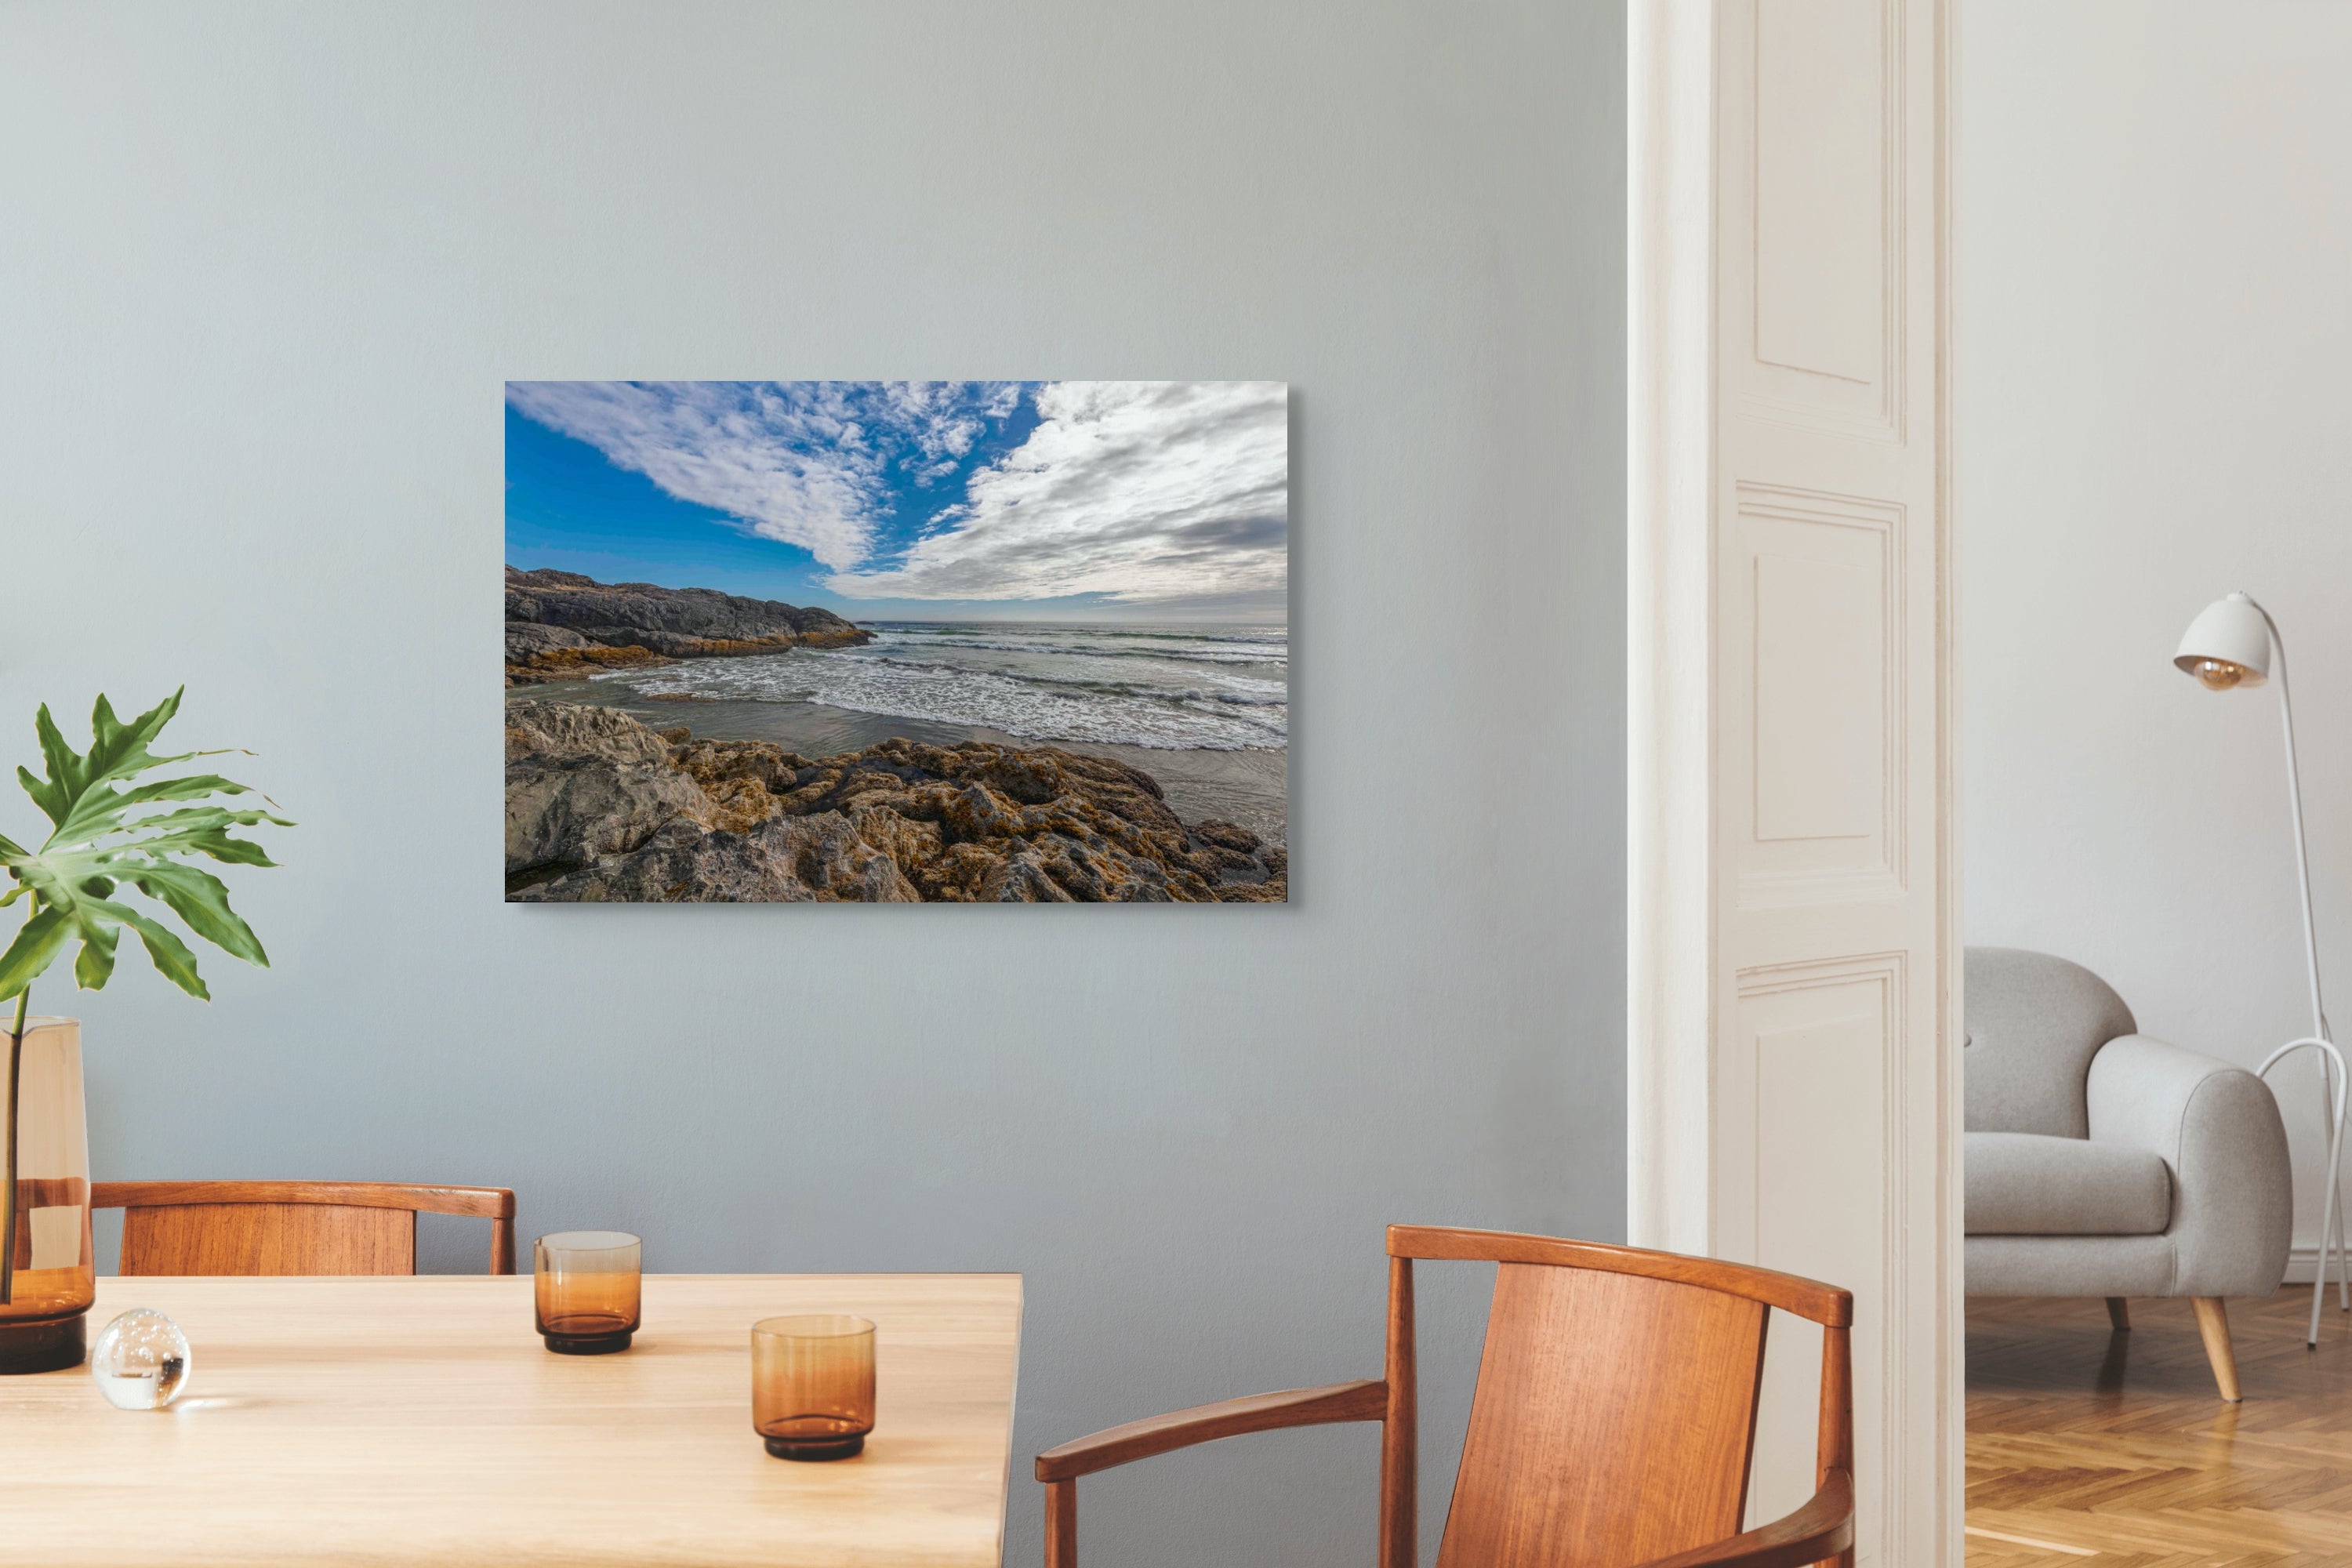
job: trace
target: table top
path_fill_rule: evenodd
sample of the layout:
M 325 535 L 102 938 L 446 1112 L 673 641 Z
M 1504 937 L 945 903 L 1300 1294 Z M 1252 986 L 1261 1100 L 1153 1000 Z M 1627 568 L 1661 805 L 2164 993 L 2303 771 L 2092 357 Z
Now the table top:
M 530 1277 L 520 1277 L 100 1279 L 89 1333 L 133 1305 L 170 1313 L 192 1342 L 187 1392 L 163 1413 L 115 1410 L 82 1370 L 0 1379 L 0 1555 L 11 1562 L 131 1564 L 317 1563 L 647 1564 L 998 1563 L 1023 1300 L 1018 1275 L 646 1276 L 643 1326 L 629 1352 L 588 1358 L 549 1354 L 532 1330 Z M 807 1312 L 851 1312 L 877 1322 L 877 1426 L 861 1457 L 825 1464 L 772 1459 L 751 1426 L 749 1326 L 760 1317 Z

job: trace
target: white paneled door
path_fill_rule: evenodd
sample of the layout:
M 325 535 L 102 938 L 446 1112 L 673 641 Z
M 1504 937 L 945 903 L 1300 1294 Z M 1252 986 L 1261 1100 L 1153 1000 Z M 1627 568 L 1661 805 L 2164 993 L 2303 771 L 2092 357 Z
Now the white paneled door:
M 1935 0 L 1633 0 L 1631 14 L 1630 1235 L 1636 1243 L 1721 1256 L 1821 1278 L 1854 1290 L 1859 1562 L 1867 1565 L 1959 1563 L 1958 1029 L 1947 374 L 1947 10 Z M 1781 1319 L 1769 1346 L 1750 1521 L 1778 1517 L 1811 1495 L 1818 1331 Z

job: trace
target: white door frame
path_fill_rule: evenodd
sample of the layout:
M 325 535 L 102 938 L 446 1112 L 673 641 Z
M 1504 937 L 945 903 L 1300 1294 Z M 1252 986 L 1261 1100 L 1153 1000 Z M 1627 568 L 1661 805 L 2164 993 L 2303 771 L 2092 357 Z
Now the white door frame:
M 1859 1456 L 1859 1561 L 1891 1567 L 1962 1563 L 1959 916 L 1950 433 L 1952 0 L 1629 0 L 1628 1234 L 1635 1244 L 1784 1265 L 1753 1217 L 1775 1179 L 1763 1133 L 1759 996 L 1778 1007 L 1818 974 L 1822 994 L 1882 975 L 1886 994 L 1876 1150 L 1887 1222 L 1855 1255 L 1884 1262 L 1842 1280 L 1883 1338 L 1875 1374 L 1858 1375 L 1857 1435 L 1882 1450 Z M 1765 773 L 1804 781 L 1781 757 L 1765 770 L 1764 582 L 1739 574 L 1801 558 L 1758 528 L 1796 538 L 1807 526 L 1866 562 L 1884 558 L 1888 647 L 1885 765 L 1866 784 L 1896 804 L 1876 889 L 1836 858 L 1871 846 L 1833 824 L 1805 849 L 1802 828 L 1765 829 Z M 1825 58 L 1883 61 L 1876 153 L 1806 138 L 1842 134 L 1807 119 Z M 1841 244 L 1885 279 L 1883 341 L 1855 334 L 1852 299 L 1802 271 Z M 1882 174 L 1845 190 L 1827 150 Z M 1824 711 L 1792 727 L 1835 740 L 1845 719 Z M 1779 718 L 1809 700 L 1800 682 L 1770 692 Z M 1820 581 L 1861 583 L 1866 576 L 1822 554 Z M 1777 158 L 1771 227 L 1764 220 L 1767 155 Z M 1821 317 L 1809 371 L 1803 347 L 1809 309 Z M 1778 70 L 1792 84 L 1763 112 Z M 1823 1081 L 1823 1110 L 1838 1112 L 1836 1083 Z M 1756 904 L 1808 906 L 1784 917 Z M 1759 1488 L 1770 1433 L 1759 1434 Z

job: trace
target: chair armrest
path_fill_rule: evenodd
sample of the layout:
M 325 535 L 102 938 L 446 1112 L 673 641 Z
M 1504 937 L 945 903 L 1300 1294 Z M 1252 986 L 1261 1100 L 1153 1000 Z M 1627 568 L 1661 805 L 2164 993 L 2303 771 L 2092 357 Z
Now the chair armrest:
M 1651 1561 L 1641 1568 L 1801 1568 L 1836 1557 L 1852 1544 L 1854 1512 L 1851 1476 L 1843 1470 L 1831 1470 L 1814 1497 L 1799 1510 L 1772 1523 L 1674 1556 Z
M 2247 1070 L 2147 1037 L 2128 1035 L 2111 1041 L 2094 1057 L 2085 1087 L 2090 1138 L 2147 1149 L 2163 1158 L 2172 1175 L 2174 1199 L 2168 1232 L 2174 1247 L 2174 1294 L 2194 1296 L 2270 1295 L 2283 1279 L 2291 1238 L 2293 1198 L 2288 1149 L 2276 1100 L 2267 1085 Z
M 1041 1483 L 1065 1480 L 1186 1447 L 1251 1432 L 1314 1425 L 1383 1420 L 1386 1413 L 1387 1385 L 1384 1380 L 1372 1380 L 1260 1394 L 1207 1405 L 1129 1423 L 1065 1443 L 1036 1456 L 1035 1477 Z

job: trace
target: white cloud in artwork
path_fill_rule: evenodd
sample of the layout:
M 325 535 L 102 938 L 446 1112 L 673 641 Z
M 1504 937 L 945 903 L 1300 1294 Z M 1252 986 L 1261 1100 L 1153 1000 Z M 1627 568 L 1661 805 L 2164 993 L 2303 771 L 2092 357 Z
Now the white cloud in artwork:
M 984 428 L 973 411 L 1001 405 L 1006 389 L 955 384 L 749 383 L 509 383 L 508 401 L 526 416 L 596 448 L 616 466 L 642 474 L 674 498 L 725 512 L 755 534 L 804 549 L 821 564 L 838 571 L 855 567 L 872 553 L 879 518 L 891 503 L 891 459 L 911 450 L 940 477 L 951 471 Z
M 1279 591 L 1287 584 L 1287 388 L 1280 383 L 1070 383 L 1044 384 L 1035 395 L 1040 422 L 1023 445 L 970 476 L 964 500 L 935 515 L 932 529 L 886 570 L 836 570 L 824 585 L 845 597 L 982 600 L 1034 599 L 1091 594 L 1128 603 Z

